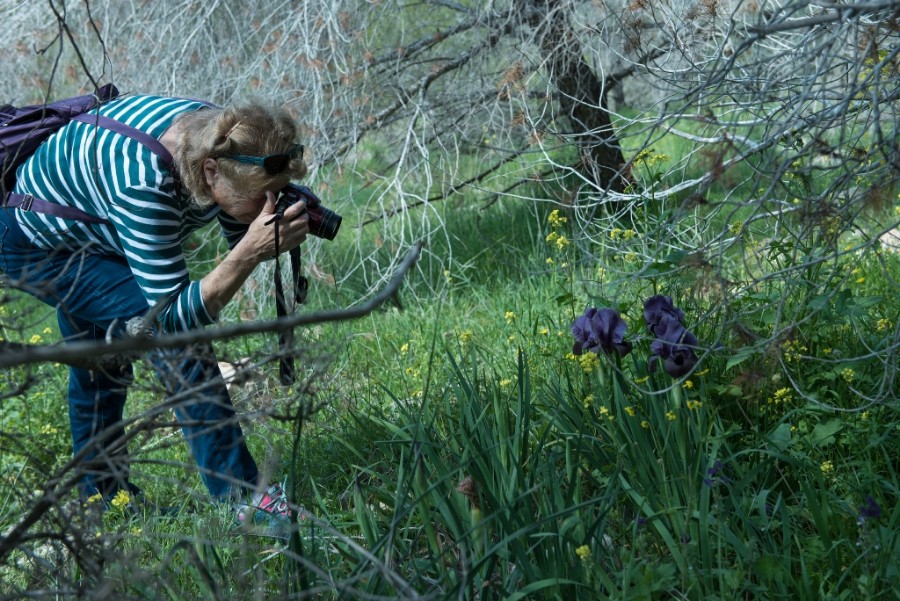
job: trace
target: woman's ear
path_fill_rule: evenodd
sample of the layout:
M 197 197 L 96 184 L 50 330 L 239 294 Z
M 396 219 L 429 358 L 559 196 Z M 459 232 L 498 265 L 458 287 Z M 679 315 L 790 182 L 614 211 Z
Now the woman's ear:
M 208 186 L 212 187 L 218 175 L 218 164 L 216 160 L 211 158 L 208 158 L 204 161 L 203 166 L 204 178 Z

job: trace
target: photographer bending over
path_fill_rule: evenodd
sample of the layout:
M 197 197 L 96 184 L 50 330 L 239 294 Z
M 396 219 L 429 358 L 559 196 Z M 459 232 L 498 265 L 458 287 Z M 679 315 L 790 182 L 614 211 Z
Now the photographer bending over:
M 65 340 L 103 340 L 111 326 L 144 314 L 159 301 L 166 303 L 157 318 L 161 333 L 180 332 L 212 324 L 260 262 L 275 255 L 275 227 L 279 228 L 279 252 L 302 244 L 310 230 L 302 201 L 289 207 L 280 221 L 267 225 L 275 210 L 276 192 L 306 173 L 296 125 L 285 110 L 271 110 L 258 105 L 218 109 L 197 101 L 151 96 L 132 96 L 113 100 L 93 110 L 156 137 L 174 158 L 174 174 L 151 149 L 127 136 L 88 123 L 72 121 L 45 141 L 17 172 L 16 192 L 79 209 L 106 222 L 90 223 L 17 208 L 0 209 L 0 268 L 15 285 L 57 309 L 59 326 Z M 235 502 L 238 519 L 282 526 L 290 522 L 290 510 L 281 487 L 260 482 L 258 468 L 248 449 L 210 346 L 200 350 L 154 351 L 151 358 L 171 398 L 176 412 L 203 481 L 214 499 Z M 121 489 L 137 495 L 141 491 L 130 482 L 121 418 L 132 373 L 130 365 L 116 373 L 70 368 L 68 400 L 74 454 L 87 453 L 78 490 L 83 500 L 99 494 L 108 500 Z M 201 280 L 190 280 L 182 247 L 189 234 L 215 219 L 220 225 L 231 252 Z

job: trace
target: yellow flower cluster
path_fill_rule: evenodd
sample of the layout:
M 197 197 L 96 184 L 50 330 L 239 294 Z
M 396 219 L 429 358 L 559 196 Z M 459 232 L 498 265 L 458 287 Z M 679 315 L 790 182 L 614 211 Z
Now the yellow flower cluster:
M 583 561 L 589 560 L 592 554 L 590 547 L 587 545 L 582 545 L 575 550 L 576 555 Z
M 552 231 L 546 238 L 546 243 L 551 244 L 555 243 L 555 244 L 559 250 L 563 250 L 570 242 L 564 234 L 560 234 L 556 231 Z
M 892 322 L 888 319 L 884 318 L 877 321 L 875 327 L 876 331 L 881 332 L 891 329 L 893 326 Z
M 851 383 L 855 377 L 855 371 L 851 368 L 846 368 L 841 371 L 840 375 L 847 383 Z
M 557 209 L 552 211 L 548 218 L 549 223 L 553 229 L 546 237 L 546 243 L 553 245 L 560 251 L 564 250 L 570 243 L 570 241 L 565 234 L 556 231 L 563 226 L 569 220 L 565 217 L 560 215 L 560 211 Z M 552 258 L 547 258 L 547 264 L 550 265 L 554 264 Z M 565 262 L 561 267 L 566 267 Z
M 611 413 L 607 406 L 601 406 L 598 412 L 601 417 L 605 417 L 609 422 L 614 421 L 615 417 Z
M 784 342 L 781 346 L 783 353 L 784 360 L 789 363 L 798 360 L 802 354 L 808 351 L 808 348 L 795 339 Z
M 783 387 L 775 391 L 774 395 L 768 399 L 768 403 L 772 405 L 776 405 L 790 403 L 793 399 L 792 393 L 792 389 L 787 387 Z
M 697 410 L 701 408 L 703 404 L 701 401 L 695 400 L 690 400 L 688 401 L 687 401 L 686 405 L 689 410 Z
M 465 344 L 469 343 L 473 339 L 474 335 L 471 330 L 464 330 L 458 334 L 458 339 L 460 343 Z
M 632 229 L 628 229 L 614 228 L 609 233 L 609 237 L 613 240 L 619 240 L 628 241 L 636 237 L 637 233 Z
M 512 311 L 506 311 L 504 315 L 504 319 L 507 324 L 511 324 L 516 318 L 516 314 Z
M 643 165 L 649 168 L 655 166 L 660 163 L 670 160 L 668 155 L 658 153 L 654 153 L 653 149 L 643 149 L 633 158 L 632 162 L 634 166 L 638 166 Z
M 826 460 L 820 464 L 820 470 L 823 475 L 826 476 L 833 474 L 834 468 L 832 461 Z
M 567 218 L 560 215 L 559 209 L 554 209 L 548 217 L 548 221 L 552 228 L 558 228 L 567 222 Z
M 110 502 L 110 503 L 114 508 L 121 509 L 127 506 L 131 502 L 131 498 L 129 492 L 125 490 L 119 490 Z
M 674 412 L 670 410 L 671 411 L 666 412 L 665 416 L 667 420 L 671 421 L 675 421 L 677 417 L 675 413 Z
M 590 352 L 586 352 L 578 357 L 577 355 L 577 360 L 584 372 L 589 374 L 596 370 L 601 365 L 597 354 Z

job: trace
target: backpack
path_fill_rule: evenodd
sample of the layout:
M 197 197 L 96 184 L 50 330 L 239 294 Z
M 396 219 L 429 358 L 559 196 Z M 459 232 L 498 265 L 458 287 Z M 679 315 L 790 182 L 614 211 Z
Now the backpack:
M 84 222 L 106 224 L 107 220 L 86 213 L 76 208 L 52 203 L 29 194 L 20 194 L 13 192 L 16 181 L 16 169 L 29 158 L 45 140 L 72 120 L 76 120 L 106 128 L 136 140 L 158 155 L 167 168 L 174 173 L 174 162 L 170 153 L 157 139 L 142 131 L 105 116 L 89 113 L 92 109 L 119 96 L 119 90 L 112 84 L 106 84 L 93 94 L 63 99 L 50 104 L 19 107 L 8 105 L 0 106 L 0 189 L 3 207 L 15 207 L 28 211 L 35 211 L 67 219 L 72 219 Z

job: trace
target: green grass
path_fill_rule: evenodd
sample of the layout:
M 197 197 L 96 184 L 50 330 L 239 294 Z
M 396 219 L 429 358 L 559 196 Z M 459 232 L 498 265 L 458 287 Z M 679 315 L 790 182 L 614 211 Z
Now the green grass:
M 307 524 L 287 548 L 233 531 L 229 508 L 208 506 L 176 428 L 155 428 L 135 445 L 135 477 L 154 499 L 184 501 L 176 515 L 167 518 L 133 517 L 114 511 L 70 523 L 53 511 L 35 532 L 69 532 L 78 535 L 79 561 L 27 541 L 0 566 L 0 595 L 80 584 L 90 590 L 101 571 L 114 590 L 139 598 L 212 599 L 260 594 L 280 599 L 307 589 L 324 598 L 413 597 L 413 592 L 438 598 L 648 599 L 677 598 L 892 599 L 900 592 L 896 373 L 896 343 L 900 313 L 893 298 L 900 257 L 869 247 L 827 255 L 854 242 L 852 235 L 770 240 L 763 220 L 738 232 L 741 243 L 727 251 L 729 285 L 709 285 L 721 271 L 683 269 L 685 256 L 668 257 L 648 235 L 614 239 L 615 253 L 545 240 L 552 230 L 575 240 L 573 222 L 548 223 L 548 212 L 504 200 L 488 207 L 447 202 L 436 208 L 445 226 L 401 291 L 402 311 L 390 305 L 361 320 L 298 330 L 299 365 L 313 388 L 275 386 L 275 364 L 261 365 L 254 379 L 233 391 L 237 407 L 248 414 L 249 445 L 276 478 L 289 477 L 295 499 L 331 525 Z M 3 399 L 0 420 L 0 530 L 15 524 L 47 477 L 68 458 L 64 368 L 46 365 L 3 374 L 4 393 L 31 376 L 28 392 Z M 650 338 L 643 325 L 642 300 L 653 293 L 672 295 L 705 350 L 695 372 L 680 381 L 648 369 Z M 586 306 L 613 306 L 624 314 L 634 350 L 624 358 L 575 359 L 569 327 Z M 52 341 L 52 315 L 20 297 L 4 307 L 4 335 L 7 339 Z M 320 249 L 323 268 L 339 277 L 350 270 L 359 251 L 377 251 L 375 235 L 354 230 L 349 219 L 341 238 Z M 315 282 L 307 310 L 350 304 L 372 284 L 356 273 L 339 288 Z M 261 359 L 275 344 L 271 335 L 217 345 L 220 357 Z M 161 399 L 150 374 L 141 367 L 128 411 L 137 416 Z M 318 410 L 300 420 L 280 420 L 312 405 Z M 794 268 L 809 257 L 820 257 L 813 269 Z M 862 511 L 872 498 L 881 515 Z M 390 248 L 374 256 L 387 263 Z

